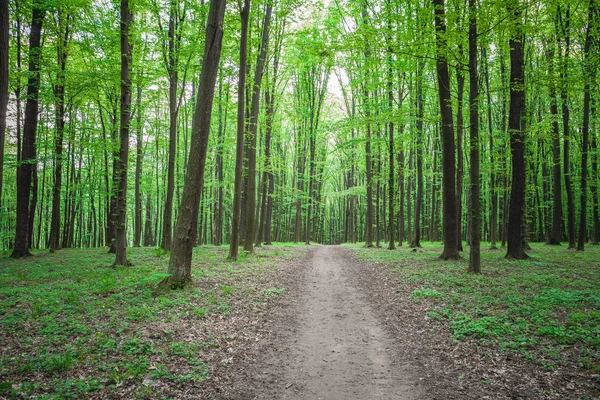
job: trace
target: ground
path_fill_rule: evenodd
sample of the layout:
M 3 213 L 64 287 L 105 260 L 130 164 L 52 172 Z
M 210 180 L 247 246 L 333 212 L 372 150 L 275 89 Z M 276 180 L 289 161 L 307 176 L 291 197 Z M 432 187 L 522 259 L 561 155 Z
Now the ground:
M 442 247 L 433 244 L 414 251 L 404 248 L 392 251 L 351 246 L 317 246 L 266 246 L 234 263 L 225 261 L 226 248 L 204 247 L 194 250 L 194 287 L 164 295 L 154 292 L 155 285 L 164 275 L 169 257 L 154 249 L 132 249 L 133 268 L 111 269 L 109 258 L 100 250 L 66 250 L 51 255 L 43 253 L 25 261 L 0 258 L 0 318 L 3 333 L 0 337 L 0 397 L 17 398 L 342 399 L 516 399 L 600 399 L 600 281 L 599 249 L 592 247 L 584 253 L 540 245 L 533 247 L 531 262 L 505 261 L 499 251 L 483 251 L 483 275 L 466 275 L 467 261 L 444 262 L 435 259 Z

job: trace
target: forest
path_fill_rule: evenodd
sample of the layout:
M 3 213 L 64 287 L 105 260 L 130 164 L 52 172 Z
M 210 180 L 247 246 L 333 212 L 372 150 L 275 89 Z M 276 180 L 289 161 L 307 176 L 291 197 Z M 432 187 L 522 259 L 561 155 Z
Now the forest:
M 115 283 L 139 293 L 191 302 L 190 290 L 204 291 L 202 280 L 211 279 L 223 299 L 240 290 L 231 282 L 278 268 L 308 256 L 319 260 L 344 259 L 347 248 L 356 262 L 419 266 L 433 275 L 403 271 L 409 299 L 432 302 L 455 290 L 445 279 L 455 275 L 457 286 L 492 291 L 493 276 L 503 275 L 500 287 L 509 287 L 515 268 L 524 274 L 560 274 L 560 278 L 535 281 L 534 297 L 547 290 L 571 290 L 569 300 L 553 300 L 548 315 L 567 330 L 555 336 L 578 349 L 578 356 L 556 355 L 555 360 L 569 359 L 589 373 L 600 366 L 599 268 L 600 218 L 599 134 L 600 2 L 596 0 L 323 0 L 136 0 L 2 0 L 0 6 L 0 270 L 3 327 L 12 333 L 0 367 L 0 388 L 22 396 L 48 392 L 48 388 L 15 386 L 17 339 L 26 324 L 17 314 L 21 303 L 37 317 L 45 311 L 33 311 L 36 293 L 25 290 L 30 284 L 42 292 L 46 281 L 68 276 L 78 265 L 77 283 L 100 273 L 107 287 L 83 286 L 100 297 L 120 292 Z M 598 379 L 587 375 L 575 393 L 598 393 Z M 284 289 L 253 286 L 267 305 Z M 441 313 L 454 328 L 463 315 Z M 319 250 L 316 245 L 341 245 L 342 250 Z M 538 335 L 543 323 L 528 315 Z M 423 288 L 410 286 L 411 279 L 429 282 Z M 529 357 L 546 369 L 547 363 L 534 354 Z M 59 399 L 74 388 L 57 389 Z M 567 283 L 571 266 L 575 283 Z M 497 340 L 508 334 L 488 333 Z M 205 310 L 222 303 L 215 299 Z M 109 378 L 116 385 L 125 378 Z

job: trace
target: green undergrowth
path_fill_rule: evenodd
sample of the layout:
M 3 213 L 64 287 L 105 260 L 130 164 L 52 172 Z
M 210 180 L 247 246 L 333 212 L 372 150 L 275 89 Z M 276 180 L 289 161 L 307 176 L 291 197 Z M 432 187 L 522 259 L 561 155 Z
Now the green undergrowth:
M 406 283 L 412 300 L 431 304 L 427 316 L 440 320 L 450 328 L 456 340 L 475 340 L 497 344 L 501 351 L 514 351 L 549 369 L 568 365 L 600 372 L 600 246 L 587 246 L 584 252 L 569 250 L 564 246 L 549 246 L 542 244 L 532 244 L 531 259 L 526 261 L 511 261 L 504 258 L 505 250 L 489 250 L 489 244 L 482 244 L 481 262 L 482 275 L 467 274 L 469 250 L 467 246 L 462 254 L 465 259 L 457 261 L 440 261 L 437 257 L 443 252 L 440 244 L 425 243 L 422 248 L 414 251 L 405 247 L 394 250 L 366 248 L 352 245 L 358 258 L 371 262 L 381 262 Z
M 128 248 L 128 257 L 135 266 L 110 268 L 114 255 L 107 254 L 105 249 L 67 249 L 51 254 L 39 250 L 31 259 L 11 260 L 6 254 L 0 258 L 0 397 L 17 398 L 31 397 L 56 399 L 124 396 L 128 398 L 145 397 L 151 392 L 153 398 L 176 396 L 177 387 L 200 385 L 209 378 L 212 366 L 204 360 L 206 354 L 225 340 L 227 332 L 212 331 L 211 324 L 227 317 L 235 306 L 264 303 L 270 297 L 283 293 L 283 289 L 270 288 L 262 282 L 265 275 L 299 253 L 290 246 L 280 245 L 261 249 L 250 255 L 243 254 L 237 262 L 226 261 L 227 247 L 199 247 L 194 250 L 193 267 L 194 285 L 183 290 L 157 295 L 156 286 L 166 275 L 169 255 L 151 248 Z M 190 332 L 190 326 L 198 328 Z

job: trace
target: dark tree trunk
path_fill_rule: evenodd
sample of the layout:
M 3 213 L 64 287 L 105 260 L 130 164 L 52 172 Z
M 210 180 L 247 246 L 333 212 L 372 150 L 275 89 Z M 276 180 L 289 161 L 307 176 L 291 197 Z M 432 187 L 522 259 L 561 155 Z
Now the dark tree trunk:
M 191 262 L 199 210 L 199 201 L 203 186 L 203 180 L 209 135 L 214 93 L 220 58 L 223 34 L 223 22 L 225 10 L 225 0 L 211 0 L 205 38 L 205 47 L 194 116 L 190 149 L 181 202 L 179 208 L 168 271 L 170 275 L 160 284 L 165 288 L 180 288 L 191 282 Z
M 142 232 L 142 209 L 141 186 L 142 167 L 143 149 L 143 136 L 141 100 L 142 91 L 140 83 L 137 87 L 137 101 L 136 109 L 137 115 L 136 138 L 136 164 L 135 171 L 135 199 L 134 226 L 135 224 L 134 233 L 134 247 L 140 247 Z
M 65 120 L 65 76 L 67 53 L 67 48 L 69 40 L 69 24 L 70 16 L 68 15 L 64 21 L 60 12 L 58 23 L 61 36 L 60 42 L 57 48 L 57 58 L 58 70 L 56 78 L 56 83 L 53 89 L 56 102 L 55 150 L 54 171 L 54 185 L 52 191 L 52 206 L 50 236 L 48 243 L 49 250 L 52 252 L 60 249 L 60 219 L 61 207 L 60 198 L 62 183 L 62 173 L 63 161 L 62 157 Z
M 19 162 L 17 169 L 17 203 L 16 226 L 14 248 L 11 257 L 18 258 L 30 256 L 29 247 L 30 198 L 34 164 L 36 157 L 36 135 L 38 119 L 38 99 L 40 84 L 41 33 L 43 21 L 46 11 L 41 4 L 35 3 L 32 10 L 32 21 L 30 35 L 29 54 L 29 75 L 27 89 L 27 99 L 25 111 L 25 118 Z
M 509 125 L 510 142 L 512 161 L 512 179 L 507 237 L 507 251 L 506 258 L 517 259 L 524 259 L 529 258 L 523 248 L 523 225 L 525 206 L 525 184 L 526 172 L 524 152 L 525 148 L 525 133 L 523 129 L 523 120 L 525 113 L 524 64 L 524 51 L 522 23 L 522 5 L 516 0 L 509 4 L 508 11 L 512 16 L 514 27 L 514 31 L 509 41 L 511 66 L 510 75 L 510 92 Z
M 2 203 L 3 181 L 5 138 L 6 122 L 8 99 L 8 88 L 9 42 L 9 14 L 8 1 L 2 1 L 0 5 L 0 208 Z
M 234 184 L 233 212 L 230 239 L 230 246 L 228 259 L 233 260 L 237 260 L 240 237 L 242 194 L 243 177 L 242 176 L 244 159 L 245 123 L 245 87 L 246 73 L 247 51 L 247 42 L 250 4 L 249 0 L 245 0 L 241 13 L 240 57 L 238 79 L 237 129 L 236 158 Z
M 582 139 L 582 155 L 580 197 L 580 217 L 579 232 L 577 246 L 577 251 L 583 251 L 587 237 L 587 186 L 589 139 L 590 117 L 591 89 L 591 82 L 595 82 L 595 74 L 597 66 L 593 64 L 590 54 L 592 37 L 597 38 L 596 34 L 598 30 L 595 18 L 598 12 L 595 0 L 589 0 L 589 12 L 588 23 L 584 48 L 584 91 L 583 114 Z
M 553 67 L 554 52 L 550 51 L 547 56 L 549 65 L 549 71 L 550 85 L 549 89 L 550 105 L 550 111 L 552 118 L 552 135 L 553 141 L 552 152 L 553 174 L 553 210 L 552 227 L 549 237 L 547 244 L 551 245 L 560 245 L 562 237 L 562 204 L 561 181 L 560 154 L 560 137 L 558 119 L 558 110 L 555 89 Z
M 487 117 L 489 140 L 490 162 L 490 183 L 489 190 L 491 194 L 489 228 L 489 232 L 490 248 L 493 250 L 497 249 L 496 240 L 497 242 L 498 220 L 498 194 L 496 168 L 496 156 L 494 146 L 491 93 L 489 75 L 489 66 L 487 60 L 487 50 L 484 45 L 482 52 L 486 86 L 487 106 Z
M 256 210 L 256 159 L 257 137 L 260 96 L 262 80 L 268 47 L 269 39 L 269 28 L 272 10 L 272 3 L 268 2 L 263 22 L 262 40 L 255 70 L 253 92 L 251 103 L 251 110 L 248 133 L 248 138 L 250 142 L 248 148 L 248 160 L 246 205 L 246 226 L 244 244 L 244 251 L 253 252 L 254 243 L 256 228 L 255 214 Z
M 480 196 L 480 175 L 479 132 L 479 112 L 478 108 L 479 100 L 479 92 L 477 66 L 477 39 L 476 0 L 469 0 L 469 77 L 470 89 L 469 93 L 470 151 L 470 203 L 471 207 L 469 215 L 470 221 L 470 249 L 469 272 L 476 273 L 481 273 L 480 262 L 481 219 Z
M 147 195 L 146 199 L 145 212 L 145 219 L 144 238 L 143 240 L 144 246 L 152 246 L 155 244 L 153 235 L 152 230 L 152 219 L 150 195 Z
M 570 130 L 569 125 L 570 115 L 570 111 L 568 103 L 568 60 L 570 52 L 570 6 L 567 4 L 566 16 L 565 21 L 562 27 L 557 26 L 557 37 L 560 49 L 560 43 L 561 29 L 564 37 L 564 53 L 562 57 L 561 76 L 561 93 L 564 143 L 563 146 L 563 165 L 565 185 L 567 197 L 567 222 L 568 233 L 569 249 L 576 248 L 575 225 L 574 197 L 571 179 L 570 154 Z M 561 12 L 559 7 L 558 13 Z
M 173 203 L 175 180 L 175 169 L 177 138 L 177 118 L 178 114 L 177 99 L 178 69 L 177 62 L 177 48 L 175 35 L 176 27 L 176 2 L 171 0 L 170 5 L 168 36 L 168 43 L 167 68 L 169 83 L 169 148 L 168 159 L 167 186 L 164 212 L 163 217 L 163 233 L 161 247 L 166 251 L 170 251 L 172 236 L 172 225 Z
M 395 158 L 394 129 L 394 125 L 391 119 L 388 125 L 388 140 L 389 150 L 388 166 L 389 170 L 388 181 L 388 242 L 388 250 L 395 250 L 395 232 L 394 221 L 395 217 L 394 210 L 394 202 L 395 182 L 394 184 L 395 168 L 394 164 Z M 388 47 L 388 64 L 387 77 L 388 111 L 391 115 L 393 111 L 394 96 L 393 89 L 393 68 L 392 49 Z
M 457 161 L 456 180 L 457 232 L 457 247 L 458 251 L 463 251 L 462 238 L 462 216 L 463 212 L 462 208 L 463 188 L 464 167 L 463 144 L 463 130 L 464 126 L 463 105 L 465 78 L 460 67 L 457 71 L 457 108 L 456 139 Z M 461 46 L 459 46 L 459 56 L 462 60 L 463 51 Z
M 117 166 L 118 180 L 118 184 L 116 194 L 117 199 L 115 208 L 117 217 L 115 247 L 115 259 L 114 266 L 127 266 L 131 264 L 127 261 L 126 247 L 127 243 L 126 228 L 127 174 L 128 166 L 129 144 L 129 137 L 131 110 L 131 87 L 130 70 L 132 47 L 129 40 L 129 28 L 133 17 L 130 11 L 128 0 L 121 0 L 121 19 L 120 23 L 121 35 L 121 89 L 120 112 L 120 148 Z
M 455 189 L 455 144 L 450 86 L 450 80 L 446 55 L 446 28 L 444 0 L 433 0 L 435 11 L 436 43 L 437 57 L 436 62 L 437 68 L 439 103 L 442 122 L 441 128 L 442 144 L 443 190 L 443 215 L 444 249 L 440 259 L 460 259 L 458 249 L 456 204 Z
M 423 92 L 423 74 L 424 64 L 422 60 L 417 60 L 417 66 L 416 89 L 416 160 L 417 174 L 416 178 L 417 182 L 417 188 L 414 211 L 414 231 L 410 247 L 415 248 L 421 247 L 420 241 L 421 235 L 421 209 L 423 201 L 423 121 L 424 115 Z
M 229 86 L 227 85 L 227 92 L 224 100 L 223 97 L 223 77 L 221 73 L 219 85 L 219 96 L 218 113 L 219 119 L 216 155 L 216 177 L 218 184 L 216 195 L 214 222 L 215 231 L 213 244 L 217 246 L 221 246 L 223 241 L 223 210 L 224 200 L 223 195 L 224 191 L 223 187 L 224 181 L 224 164 L 223 160 L 224 148 L 224 144 L 227 116 L 227 108 L 223 112 L 223 102 L 228 105 L 229 99 Z

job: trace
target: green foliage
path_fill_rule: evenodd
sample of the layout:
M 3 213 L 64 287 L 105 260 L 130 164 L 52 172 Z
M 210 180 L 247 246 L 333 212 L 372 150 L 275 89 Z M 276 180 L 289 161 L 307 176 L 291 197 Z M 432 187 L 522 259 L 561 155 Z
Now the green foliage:
M 152 388 L 154 396 L 160 396 L 160 390 L 169 390 L 170 385 L 200 385 L 210 377 L 211 365 L 203 361 L 207 353 L 218 347 L 224 338 L 201 334 L 192 338 L 179 327 L 191 320 L 196 324 L 210 328 L 211 320 L 230 313 L 234 304 L 252 303 L 265 297 L 265 293 L 282 294 L 285 289 L 257 288 L 252 276 L 272 270 L 294 254 L 291 247 L 278 245 L 276 250 L 266 249 L 242 262 L 230 263 L 225 261 L 226 248 L 206 247 L 194 249 L 193 274 L 199 285 L 157 296 L 154 290 L 157 283 L 164 278 L 168 258 L 156 258 L 152 248 L 130 249 L 130 257 L 136 266 L 108 268 L 113 257 L 102 249 L 82 250 L 65 250 L 28 259 L 12 260 L 5 255 L 0 258 L 0 323 L 3 328 L 3 357 L 0 361 L 0 397 L 69 399 L 95 397 L 110 397 L 123 385 L 134 385 L 141 394 L 145 391 L 143 381 L 149 376 L 167 384 Z
M 448 326 L 457 340 L 475 339 L 495 343 L 501 350 L 518 352 L 548 369 L 573 363 L 586 368 L 597 369 L 600 362 L 600 282 L 597 278 L 600 273 L 600 265 L 596 262 L 600 257 L 600 247 L 589 247 L 585 252 L 574 252 L 551 246 L 532 244 L 531 260 L 518 262 L 505 260 L 503 252 L 482 250 L 482 274 L 478 276 L 467 274 L 467 260 L 448 262 L 438 260 L 440 246 L 425 242 L 421 252 L 413 252 L 401 248 L 395 251 L 362 248 L 358 246 L 352 246 L 360 258 L 384 263 L 393 274 L 398 274 L 411 290 L 409 297 L 414 301 L 430 301 L 428 316 Z M 575 348 L 576 359 L 570 359 L 562 350 L 566 345 Z M 466 250 L 462 256 L 469 256 Z

